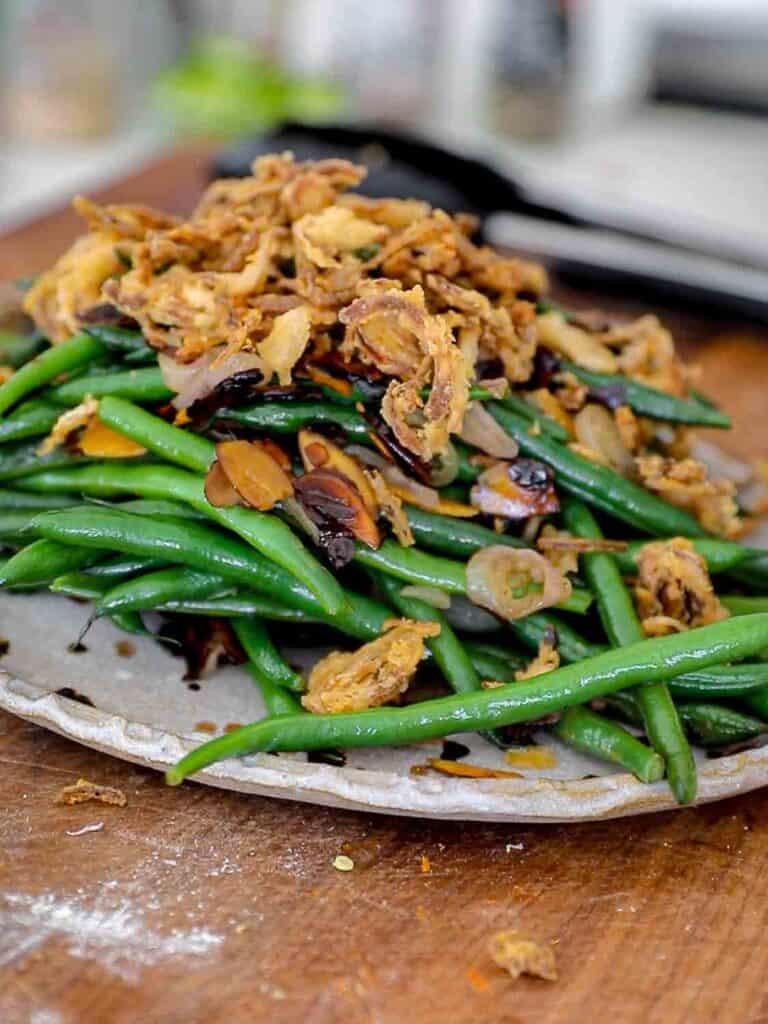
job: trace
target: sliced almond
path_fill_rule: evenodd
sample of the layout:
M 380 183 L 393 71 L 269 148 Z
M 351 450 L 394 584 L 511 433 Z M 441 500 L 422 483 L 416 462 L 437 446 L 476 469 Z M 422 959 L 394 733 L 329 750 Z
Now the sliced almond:
M 360 493 L 368 511 L 372 516 L 376 516 L 377 504 L 375 494 L 362 469 L 355 459 L 321 434 L 308 430 L 300 430 L 298 436 L 299 449 L 304 467 L 307 471 L 319 468 L 334 470 L 351 481 Z
M 214 460 L 205 478 L 204 491 L 206 499 L 213 507 L 228 507 L 241 504 L 240 496 L 228 479 L 218 460 Z
M 292 495 L 293 491 L 291 480 L 272 455 L 262 445 L 244 440 L 220 442 L 216 447 L 218 463 L 229 482 L 247 505 L 261 511 L 268 511 L 279 501 Z
M 311 519 L 323 529 L 331 531 L 336 524 L 346 535 L 351 534 L 359 540 L 374 549 L 379 547 L 381 540 L 380 534 L 374 518 L 363 500 L 359 490 L 349 478 L 333 469 L 323 467 L 312 470 L 296 480 L 295 485 L 296 495 Z

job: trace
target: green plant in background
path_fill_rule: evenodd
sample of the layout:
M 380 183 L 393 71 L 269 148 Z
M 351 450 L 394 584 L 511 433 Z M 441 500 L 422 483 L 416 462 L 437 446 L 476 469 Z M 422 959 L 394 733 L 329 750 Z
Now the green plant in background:
M 217 136 L 231 136 L 269 127 L 282 120 L 323 121 L 337 116 L 344 104 L 344 88 L 326 78 L 300 76 L 286 72 L 270 59 L 252 50 L 247 43 L 227 37 L 204 37 L 194 44 L 184 58 L 159 76 L 152 88 L 155 102 L 180 130 L 190 133 Z

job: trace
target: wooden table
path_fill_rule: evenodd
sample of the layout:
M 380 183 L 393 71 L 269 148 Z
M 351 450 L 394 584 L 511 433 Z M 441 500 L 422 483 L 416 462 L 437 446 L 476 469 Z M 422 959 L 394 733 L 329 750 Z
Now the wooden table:
M 1 1024 L 215 1024 L 219 1022 L 486 1024 L 560 1024 L 583 1021 L 658 1024 L 768 1022 L 768 913 L 763 888 L 768 870 L 768 790 L 703 808 L 621 821 L 562 827 L 440 823 L 363 815 L 230 794 L 191 784 L 168 790 L 157 775 L 93 752 L 5 714 L 0 717 L 0 1015 Z M 768 331 L 677 318 L 704 369 L 704 383 L 722 396 L 737 425 L 727 442 L 733 452 L 768 455 L 768 432 L 763 423 Z M 204 181 L 204 151 L 170 156 L 103 193 L 111 200 L 136 199 L 179 211 L 189 208 Z M 485 948 L 490 933 L 511 926 L 556 947 L 560 978 L 555 984 L 527 979 L 513 982 L 490 962 Z M 78 230 L 69 212 L 58 212 L 1 240 L 0 278 L 45 267 Z M 59 788 L 81 776 L 120 787 L 129 797 L 125 807 L 55 805 Z M 355 871 L 340 874 L 331 864 L 339 852 L 352 855 Z

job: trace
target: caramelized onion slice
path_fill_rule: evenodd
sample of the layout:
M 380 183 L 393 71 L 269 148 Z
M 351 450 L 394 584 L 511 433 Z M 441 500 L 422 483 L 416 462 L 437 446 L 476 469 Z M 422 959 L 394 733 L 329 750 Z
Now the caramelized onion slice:
M 544 608 L 558 604 L 571 594 L 571 585 L 567 578 L 542 555 L 532 550 L 510 548 L 499 544 L 480 549 L 472 556 L 467 565 L 467 595 L 475 603 L 508 620 L 518 619 Z
M 373 490 L 362 469 L 355 459 L 321 434 L 307 429 L 299 430 L 298 439 L 299 449 L 304 467 L 307 472 L 319 468 L 332 469 L 346 477 L 356 486 L 371 516 L 376 516 L 377 504 Z
M 214 460 L 205 478 L 204 489 L 206 499 L 213 507 L 228 507 L 241 504 L 240 496 L 228 479 L 218 460 Z
M 321 534 L 336 533 L 343 535 L 351 535 L 372 548 L 378 548 L 381 540 L 379 530 L 373 517 L 367 508 L 358 489 L 348 478 L 333 469 L 319 468 L 306 473 L 295 481 L 296 496 L 312 521 L 320 528 Z
M 261 445 L 244 440 L 220 442 L 216 447 L 217 459 L 223 472 L 231 485 L 247 505 L 261 511 L 268 511 L 279 501 L 292 495 L 293 491 L 291 480 L 272 455 Z
M 470 502 L 485 514 L 519 520 L 535 516 L 550 514 L 559 511 L 559 502 L 554 488 L 552 471 L 545 464 L 529 459 L 519 458 L 512 462 L 500 462 L 486 470 L 479 476 L 470 493 Z
M 516 441 L 506 433 L 480 402 L 471 402 L 467 409 L 459 436 L 466 443 L 489 455 L 503 459 L 515 459 L 519 453 L 519 448 Z

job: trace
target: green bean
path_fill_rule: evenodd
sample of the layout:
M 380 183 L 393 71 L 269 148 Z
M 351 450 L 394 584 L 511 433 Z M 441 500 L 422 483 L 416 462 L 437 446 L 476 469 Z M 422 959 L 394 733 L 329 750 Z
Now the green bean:
M 107 548 L 137 555 L 161 558 L 207 572 L 218 573 L 225 578 L 278 599 L 332 624 L 353 636 L 369 640 L 379 635 L 383 623 L 390 615 L 381 603 L 349 592 L 341 610 L 335 613 L 326 612 L 318 597 L 296 578 L 277 564 L 261 556 L 249 545 L 232 536 L 194 522 L 178 523 L 146 518 L 96 506 L 86 511 L 78 508 L 71 516 L 69 510 L 41 515 L 35 524 L 42 534 L 66 543 L 101 549 Z M 6 583 L 11 576 L 13 583 L 26 582 L 12 568 L 17 555 L 10 559 L 5 571 Z
M 150 347 L 140 332 L 109 325 L 90 325 L 85 329 L 86 333 L 100 341 L 106 350 L 122 359 L 123 363 L 134 364 L 151 363 L 157 361 L 157 351 Z
M 477 478 L 482 470 L 480 466 L 476 465 L 470 461 L 474 453 L 464 445 L 456 440 L 452 441 L 458 460 L 456 483 L 473 483 Z M 441 493 L 445 496 L 447 496 L 444 488 L 441 488 Z
M 155 634 L 146 628 L 140 615 L 134 612 L 125 612 L 121 613 L 117 613 L 109 618 L 112 624 L 123 631 L 131 634 L 144 636 L 154 638 Z
M 46 343 L 42 336 L 37 333 L 26 335 L 5 331 L 0 331 L 0 364 L 17 368 L 30 361 L 41 349 Z
M 509 534 L 496 532 L 486 527 L 469 520 L 439 515 L 406 504 L 404 508 L 415 539 L 420 546 L 456 557 L 469 557 L 482 547 L 498 544 L 519 548 L 528 546 L 521 540 Z
M 312 401 L 277 400 L 267 403 L 238 408 L 220 410 L 216 415 L 217 420 L 236 422 L 257 431 L 267 431 L 280 434 L 294 434 L 302 428 L 316 424 L 330 424 L 340 427 L 353 440 L 369 443 L 371 427 L 357 411 L 342 406 Z
M 517 620 L 509 620 L 506 625 L 517 639 L 528 649 L 535 652 L 553 628 L 558 640 L 558 651 L 562 660 L 569 663 L 578 662 L 586 658 L 597 656 L 605 651 L 604 645 L 596 644 L 584 638 L 563 619 L 553 612 L 542 612 L 533 614 Z
M 6 563 L 0 576 L 0 587 L 46 585 L 52 580 L 63 574 L 90 566 L 103 559 L 103 552 L 96 551 L 83 547 L 78 547 L 46 539 L 40 539 L 34 541 L 13 555 Z
M 205 521 L 207 517 L 188 506 L 169 500 L 134 499 L 121 502 L 119 506 L 120 510 L 151 517 L 182 519 L 190 519 L 198 521 Z
M 694 799 L 697 787 L 695 763 L 668 689 L 664 683 L 648 684 L 638 688 L 636 698 L 643 715 L 646 733 L 652 745 L 664 758 L 670 786 L 678 802 L 687 803 Z M 614 647 L 620 648 L 643 640 L 643 633 L 628 591 L 623 582 L 615 561 L 609 553 L 584 554 L 581 559 L 586 577 L 596 597 L 598 609 L 606 634 Z M 580 502 L 570 500 L 563 504 L 563 517 L 566 525 L 575 535 L 601 540 L 602 534 L 591 512 Z
M 8 545 L 20 546 L 34 538 L 34 532 L 31 528 L 31 524 L 35 517 L 40 514 L 40 510 L 35 509 L 29 510 L 14 509 L 10 510 L 0 510 L 0 541 Z
M 146 573 L 167 567 L 168 561 L 156 558 L 120 554 L 112 558 L 98 562 L 87 570 L 89 574 L 97 576 L 114 578 L 119 577 L 126 577 L 140 573 Z
M 420 551 L 413 547 L 404 547 L 390 540 L 384 540 L 378 549 L 372 549 L 361 543 L 356 543 L 354 560 L 370 569 L 375 569 L 409 583 L 430 586 L 450 594 L 466 594 L 466 566 L 461 563 Z M 592 601 L 592 595 L 584 589 L 573 588 L 570 596 L 557 607 L 563 610 L 579 613 L 586 612 Z
M 221 759 L 261 751 L 318 749 L 407 744 L 448 735 L 454 732 L 495 728 L 523 721 L 534 721 L 544 716 L 638 684 L 658 682 L 714 664 L 746 658 L 768 645 L 768 615 L 753 615 L 723 621 L 665 637 L 644 640 L 621 649 L 613 649 L 580 664 L 565 666 L 535 678 L 484 690 L 448 696 L 404 707 L 382 708 L 335 714 L 286 716 L 244 726 L 191 751 L 165 775 L 169 784 L 179 784 L 184 778 Z
M 16 441 L 48 434 L 61 414 L 60 408 L 43 399 L 32 399 L 21 404 L 9 415 L 0 421 L 0 444 Z
M 105 352 L 104 346 L 94 338 L 86 334 L 81 334 L 73 337 L 62 343 L 50 347 L 20 368 L 4 383 L 0 386 L 0 415 L 31 392 L 41 387 L 61 374 L 93 361 Z
M 130 611 L 150 610 L 169 601 L 179 601 L 187 598 L 223 596 L 232 593 L 233 585 L 223 580 L 220 574 L 196 572 L 185 566 L 171 566 L 127 579 L 112 586 L 96 604 L 96 616 L 112 614 L 117 611 Z
M 550 730 L 560 739 L 570 746 L 589 755 L 621 765 L 643 782 L 650 783 L 660 780 L 664 774 L 665 767 L 663 758 L 619 725 L 584 707 L 570 707 Z
M 554 470 L 556 480 L 562 488 L 575 496 L 589 501 L 592 505 L 641 530 L 656 535 L 667 536 L 671 533 L 693 537 L 706 535 L 704 529 L 689 513 L 668 503 L 631 481 L 627 480 L 608 467 L 586 459 L 543 434 L 535 436 L 529 433 L 527 422 L 498 403 L 488 403 L 487 408 L 498 422 L 518 443 L 521 451 L 527 456 L 544 461 Z
M 676 678 L 667 684 L 672 697 L 689 700 L 704 699 L 702 700 L 736 698 L 757 693 L 768 686 L 768 663 L 756 662 L 732 666 L 728 665 L 716 666 L 705 671 L 687 674 Z
M 765 592 L 768 587 L 768 552 L 747 549 L 750 557 L 742 563 L 735 566 L 727 572 L 729 577 L 750 588 Z
M 677 704 L 679 716 L 687 731 L 703 746 L 727 745 L 749 739 L 766 732 L 766 725 L 760 719 L 743 714 L 720 704 L 692 703 Z
M 37 509 L 41 511 L 56 508 L 63 508 L 83 504 L 83 498 L 76 494 L 38 494 L 4 488 L 0 490 L 0 509 Z
M 705 538 L 693 538 L 692 542 L 695 550 L 706 560 L 710 573 L 723 572 L 752 557 L 753 553 L 750 549 L 730 541 Z M 640 550 L 649 541 L 643 540 L 628 541 L 626 550 L 614 554 L 619 571 L 625 575 L 634 574 L 637 570 L 636 560 Z
M 145 497 L 165 498 L 171 496 L 184 502 L 235 532 L 258 550 L 297 577 L 316 595 L 327 612 L 334 613 L 345 605 L 344 592 L 335 578 L 307 549 L 284 522 L 273 515 L 239 507 L 217 508 L 207 503 L 201 479 L 169 469 L 163 469 L 161 475 L 149 473 L 149 491 L 133 489 Z M 99 417 L 103 423 L 173 462 L 204 472 L 213 461 L 214 447 L 210 441 L 165 423 L 157 417 L 121 399 L 109 397 L 100 402 Z M 170 479 L 172 472 L 175 483 L 158 486 L 163 475 Z
M 471 655 L 479 654 L 483 654 L 506 663 L 513 668 L 517 669 L 525 666 L 527 660 L 521 653 L 510 649 L 505 645 L 500 642 L 496 643 L 484 641 L 472 641 L 464 640 L 464 646 Z
M 115 584 L 108 578 L 94 576 L 86 572 L 75 571 L 62 574 L 52 581 L 49 588 L 51 592 L 85 600 L 96 601 Z
M 301 704 L 294 695 L 271 674 L 271 663 L 265 671 L 263 666 L 265 649 L 271 648 L 277 658 L 283 660 L 274 648 L 266 630 L 262 623 L 256 619 L 233 621 L 233 628 L 249 660 L 245 666 L 260 691 L 267 713 L 271 717 L 282 715 L 300 714 L 302 710 Z M 286 670 L 291 671 L 286 664 Z
M 737 615 L 748 614 L 753 612 L 768 611 L 768 596 L 719 595 L 720 602 L 725 606 L 732 615 Z
M 0 482 L 20 479 L 47 469 L 58 469 L 84 465 L 93 462 L 91 458 L 77 454 L 72 454 L 60 446 L 45 456 L 38 454 L 39 440 L 30 441 L 24 440 L 0 447 Z
M 476 671 L 481 680 L 488 680 L 506 682 L 514 682 L 516 669 L 512 664 L 505 659 L 497 658 L 487 652 L 471 650 L 465 645 L 467 652 Z
M 52 389 L 49 393 L 53 400 L 66 405 L 77 405 L 89 395 L 97 399 L 107 396 L 115 396 L 141 403 L 149 403 L 166 401 L 173 397 L 174 392 L 168 388 L 164 381 L 159 367 L 142 367 L 123 371 L 78 377 Z
M 205 599 L 192 598 L 181 601 L 174 600 L 158 606 L 154 610 L 164 612 L 172 612 L 181 614 L 210 616 L 226 618 L 248 618 L 253 616 L 276 621 L 309 624 L 329 621 L 319 617 L 313 617 L 301 609 L 288 606 L 256 593 L 240 592 L 231 596 Z
M 608 388 L 619 389 L 624 403 L 638 414 L 654 419 L 671 422 L 720 428 L 727 428 L 731 426 L 731 421 L 727 415 L 693 397 L 688 399 L 678 398 L 653 388 L 620 374 L 608 374 L 591 371 L 574 364 L 564 361 L 560 363 L 564 370 L 568 370 L 591 388 L 599 389 Z
M 554 419 L 512 391 L 499 401 L 503 406 L 523 419 L 526 420 L 529 428 L 537 422 L 543 433 L 558 442 L 567 443 L 572 439 L 567 429 Z
M 249 660 L 259 674 L 273 686 L 283 688 L 283 692 L 288 691 L 299 694 L 304 688 L 304 683 L 300 675 L 292 670 L 274 645 L 264 624 L 256 618 L 233 622 L 233 627 L 244 648 Z M 267 710 L 272 714 L 286 713 L 289 709 L 285 711 L 273 711 L 268 705 Z

